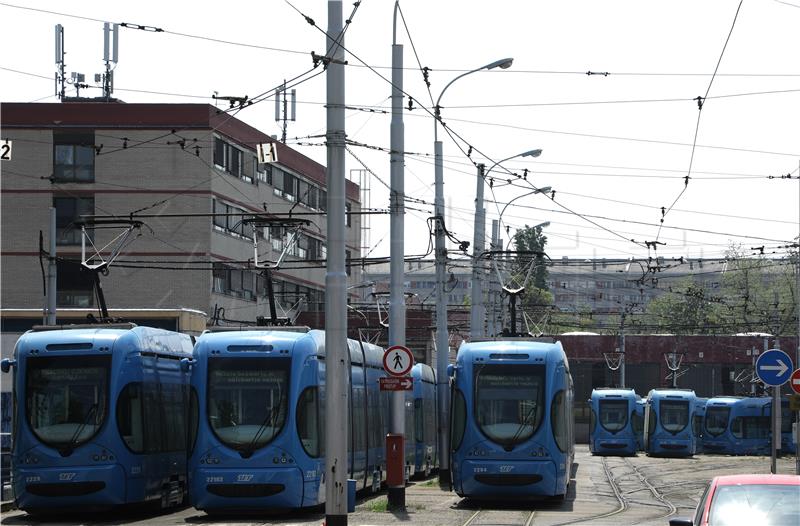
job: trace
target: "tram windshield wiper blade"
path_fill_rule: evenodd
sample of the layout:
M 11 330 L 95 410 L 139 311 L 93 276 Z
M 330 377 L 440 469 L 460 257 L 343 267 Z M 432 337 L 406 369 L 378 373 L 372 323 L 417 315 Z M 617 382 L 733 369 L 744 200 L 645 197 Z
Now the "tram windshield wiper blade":
M 517 430 L 510 441 L 512 447 L 521 434 L 526 425 L 531 421 L 531 417 L 535 414 L 536 408 L 535 403 L 529 410 L 522 422 L 520 424 Z
M 273 429 L 273 438 L 276 430 L 274 429 L 280 409 L 282 401 L 282 393 L 276 403 L 268 409 L 267 414 L 250 443 L 245 447 L 241 449 L 241 454 L 243 458 L 247 458 L 251 456 L 255 450 L 258 441 L 264 433 L 268 424 L 270 424 Z
M 89 408 L 83 421 L 76 430 L 64 449 L 62 451 L 62 456 L 69 456 L 72 452 L 81 434 L 89 422 L 92 415 L 96 415 L 98 408 L 98 403 L 94 402 Z

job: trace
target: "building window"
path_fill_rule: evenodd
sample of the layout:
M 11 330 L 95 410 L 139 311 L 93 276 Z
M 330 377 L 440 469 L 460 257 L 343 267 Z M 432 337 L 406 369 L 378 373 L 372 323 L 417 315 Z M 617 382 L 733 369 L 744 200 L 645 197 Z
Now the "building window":
M 345 213 L 346 224 L 347 228 L 352 226 L 351 214 L 352 210 L 352 206 L 350 203 L 346 203 L 345 205 L 345 209 L 346 215 Z
M 81 215 L 94 215 L 94 196 L 90 197 L 53 197 L 53 206 L 56 210 L 56 243 L 59 245 L 77 245 L 81 243 L 81 229 L 75 223 L 83 220 Z
M 212 273 L 212 292 L 227 295 L 252 301 L 255 300 L 255 285 L 256 275 L 252 272 L 235 268 L 221 263 L 214 263 Z
M 234 236 L 250 240 L 252 239 L 252 230 L 250 226 L 243 222 L 244 217 L 247 212 L 240 208 L 225 203 L 217 199 L 213 199 L 213 204 L 214 218 L 213 222 L 215 230 L 221 231 Z
M 242 176 L 242 151 L 221 139 L 215 137 L 214 156 L 214 162 L 216 166 L 230 174 L 238 177 Z
M 93 183 L 95 179 L 94 168 L 95 153 L 94 144 L 94 132 L 82 133 L 61 133 L 55 132 L 53 138 L 54 145 L 53 168 L 53 178 L 55 182 Z
M 346 274 L 347 276 L 351 276 L 351 252 L 348 250 L 345 251 L 346 259 Z
M 260 164 L 255 156 L 253 159 L 253 171 L 255 175 L 257 182 L 267 184 L 272 184 L 272 179 L 271 166 L 268 164 Z
M 93 307 L 93 279 L 90 272 L 84 269 L 78 260 L 59 259 L 56 264 L 57 266 L 57 306 L 62 307 Z

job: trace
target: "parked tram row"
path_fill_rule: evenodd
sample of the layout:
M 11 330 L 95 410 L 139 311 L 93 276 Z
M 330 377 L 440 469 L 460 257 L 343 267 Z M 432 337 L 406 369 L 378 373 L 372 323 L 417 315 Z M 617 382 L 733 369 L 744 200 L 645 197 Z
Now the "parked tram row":
M 738 397 L 728 396 L 709 398 L 697 397 L 693 390 L 677 389 L 652 389 L 644 399 L 636 394 L 633 389 L 602 388 L 593 390 L 589 402 L 591 410 L 590 437 L 590 450 L 593 454 L 629 456 L 644 450 L 648 455 L 685 457 L 700 453 L 736 455 L 770 455 L 772 444 L 772 399 L 768 397 Z M 797 416 L 790 410 L 788 399 L 781 399 L 781 453 L 796 454 L 797 448 L 792 436 L 792 426 Z
M 325 502 L 325 353 L 324 330 L 241 330 L 203 333 L 194 344 L 189 336 L 154 328 L 126 326 L 27 331 L 17 342 L 14 360 L 4 360 L 2 370 L 13 373 L 13 408 L 12 485 L 16 506 L 31 513 L 65 510 L 87 511 L 144 502 L 167 508 L 187 503 L 206 511 L 238 511 L 311 507 Z M 358 489 L 377 490 L 386 479 L 385 439 L 389 424 L 389 393 L 378 390 L 384 349 L 349 339 L 350 370 L 348 478 L 355 479 Z M 412 368 L 413 391 L 406 391 L 406 477 L 428 474 L 439 465 L 436 447 L 436 397 L 434 370 L 419 363 Z
M 193 344 L 189 336 L 147 327 L 107 326 L 29 331 L 18 340 L 13 360 L 3 360 L 2 371 L 13 372 L 13 412 L 12 485 L 17 507 L 29 512 L 86 511 L 144 502 L 166 508 L 187 503 L 207 512 L 233 512 L 312 507 L 325 502 L 325 343 L 323 330 L 248 329 L 207 331 Z M 476 498 L 526 498 L 548 496 L 564 498 L 570 479 L 574 458 L 573 385 L 568 362 L 560 343 L 542 343 L 523 339 L 462 344 L 455 363 L 448 368 L 451 402 L 449 464 L 453 490 L 461 496 Z M 380 391 L 383 348 L 349 339 L 350 371 L 348 477 L 355 480 L 359 490 L 377 491 L 386 480 L 385 440 L 389 423 L 389 393 Z M 436 379 L 432 368 L 418 363 L 412 370 L 413 391 L 406 393 L 406 477 L 425 475 L 438 468 Z

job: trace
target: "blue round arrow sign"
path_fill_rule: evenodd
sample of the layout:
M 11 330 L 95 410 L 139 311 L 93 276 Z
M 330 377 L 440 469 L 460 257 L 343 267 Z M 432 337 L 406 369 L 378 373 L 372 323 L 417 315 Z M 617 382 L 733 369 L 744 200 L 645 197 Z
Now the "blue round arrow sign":
M 761 354 L 756 361 L 756 373 L 761 381 L 767 385 L 775 387 L 782 385 L 788 381 L 794 369 L 792 361 L 788 354 L 781 350 L 777 349 L 771 349 Z

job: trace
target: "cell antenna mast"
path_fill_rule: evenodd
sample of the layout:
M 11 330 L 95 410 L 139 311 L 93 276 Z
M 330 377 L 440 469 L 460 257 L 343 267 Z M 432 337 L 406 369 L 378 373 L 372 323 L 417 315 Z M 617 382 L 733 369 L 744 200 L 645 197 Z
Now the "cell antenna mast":
M 289 112 L 287 96 L 286 81 L 284 80 L 283 86 L 276 90 L 275 107 L 275 121 L 278 122 L 283 121 L 281 142 L 286 143 L 287 125 L 287 120 L 296 121 L 296 89 L 291 89 L 289 93 L 291 101 L 291 107 Z
M 64 61 L 65 54 L 64 45 L 64 27 L 60 24 L 55 24 L 55 62 L 57 69 L 55 75 L 55 94 L 60 100 L 64 100 L 65 94 L 66 75 L 65 71 L 66 67 Z
M 103 97 L 110 100 L 113 90 L 113 70 L 111 66 L 112 61 L 116 67 L 118 60 L 118 54 L 119 32 L 118 30 L 119 24 L 104 22 L 104 55 L 103 59 L 105 64 L 106 70 L 102 77 L 103 91 Z

